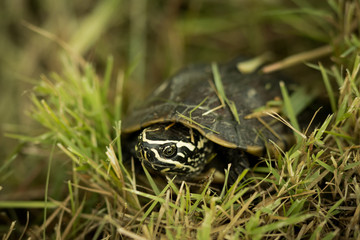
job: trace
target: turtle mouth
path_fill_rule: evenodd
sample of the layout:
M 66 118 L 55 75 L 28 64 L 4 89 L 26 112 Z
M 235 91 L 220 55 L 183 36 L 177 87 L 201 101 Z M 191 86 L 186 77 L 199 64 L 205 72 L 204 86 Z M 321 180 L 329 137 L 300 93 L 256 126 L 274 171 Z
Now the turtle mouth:
M 152 169 L 159 172 L 166 172 L 172 168 L 174 166 L 166 166 L 163 164 L 159 164 L 153 163 L 146 159 L 141 159 L 141 161 L 145 166 L 147 168 Z

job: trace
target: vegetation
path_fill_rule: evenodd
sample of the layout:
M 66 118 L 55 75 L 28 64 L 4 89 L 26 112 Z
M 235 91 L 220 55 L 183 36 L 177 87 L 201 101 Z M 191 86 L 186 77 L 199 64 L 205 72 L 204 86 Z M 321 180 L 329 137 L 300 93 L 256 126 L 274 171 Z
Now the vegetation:
M 143 239 L 165 238 L 172 239 L 280 239 L 358 239 L 360 235 L 360 142 L 360 59 L 359 54 L 360 3 L 356 1 L 329 0 L 316 2 L 308 0 L 276 1 L 257 3 L 253 1 L 171 1 L 167 2 L 139 0 L 119 3 L 111 0 L 95 2 L 85 8 L 80 2 L 64 1 L 53 6 L 46 0 L 31 3 L 19 12 L 30 19 L 15 27 L 8 39 L 19 39 L 16 47 L 7 41 L 8 62 L 12 63 L 20 57 L 9 50 L 14 49 L 22 53 L 25 59 L 13 74 L 3 68 L 0 73 L 7 79 L 21 79 L 20 87 L 9 86 L 8 90 L 30 89 L 20 101 L 19 108 L 2 125 L 6 133 L 3 162 L 0 168 L 0 230 L 3 239 L 27 237 L 49 239 L 120 239 L 124 238 Z M 144 169 L 144 175 L 136 176 L 134 168 L 124 167 L 125 157 L 121 148 L 121 122 L 132 103 L 138 101 L 171 73 L 187 63 L 202 61 L 206 62 L 227 60 L 241 54 L 266 57 L 271 63 L 261 69 L 265 72 L 271 72 L 279 69 L 294 80 L 321 90 L 309 94 L 301 88 L 290 96 L 284 86 L 282 106 L 286 122 L 293 130 L 298 142 L 288 151 L 278 150 L 278 156 L 264 155 L 261 163 L 242 175 L 234 185 L 216 187 L 209 180 L 196 187 L 188 183 L 178 183 L 170 179 L 162 185 Z M 309 100 L 324 95 L 332 113 L 320 123 L 298 122 L 296 116 Z M 47 73 L 35 79 L 24 77 L 27 62 L 39 73 Z M 8 32 L 14 20 L 8 15 L 3 32 Z M 45 10 L 63 10 L 62 16 L 41 12 Z M 30 44 L 18 37 L 29 33 L 33 39 Z M 32 47 L 39 41 L 48 44 L 31 52 Z M 2 100 L 12 99 L 2 86 Z M 14 12 L 14 5 L 5 0 L 6 9 Z M 44 48 L 55 56 L 42 52 Z M 25 103 L 28 99 L 32 100 L 30 106 Z M 28 113 L 25 118 L 19 111 Z M 9 106 L 2 106 L 4 113 Z M 19 143 L 15 147 L 13 138 Z

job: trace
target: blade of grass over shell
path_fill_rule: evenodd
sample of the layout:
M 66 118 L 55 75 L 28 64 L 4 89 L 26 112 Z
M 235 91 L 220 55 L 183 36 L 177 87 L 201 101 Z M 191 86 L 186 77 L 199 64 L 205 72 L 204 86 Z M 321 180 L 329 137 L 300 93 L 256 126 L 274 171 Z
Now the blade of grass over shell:
M 190 109 L 189 114 L 190 120 L 192 117 L 192 113 L 202 105 L 203 105 L 208 98 L 209 97 L 205 97 L 198 105 L 191 110 Z
M 228 106 L 233 115 L 233 116 L 238 124 L 240 124 L 240 121 L 236 106 L 234 102 L 226 97 L 226 95 L 222 82 L 218 66 L 216 63 L 212 63 L 211 65 L 212 69 L 213 77 L 215 85 L 219 95 L 222 99 Z
M 200 127 L 204 129 L 206 129 L 213 132 L 217 134 L 218 134 L 220 133 L 216 131 L 201 124 L 195 121 L 189 117 L 186 116 L 178 112 L 177 111 L 178 116 L 182 118 L 183 118 L 191 123 L 192 123 L 199 126 Z

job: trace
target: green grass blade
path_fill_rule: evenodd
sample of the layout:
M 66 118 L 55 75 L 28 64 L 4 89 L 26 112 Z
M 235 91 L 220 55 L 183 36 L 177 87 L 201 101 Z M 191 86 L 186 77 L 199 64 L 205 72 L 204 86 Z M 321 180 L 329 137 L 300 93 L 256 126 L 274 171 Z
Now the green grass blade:
M 315 136 L 315 140 L 321 143 L 322 143 L 322 140 L 321 140 L 325 131 L 328 127 L 332 119 L 333 115 L 329 115 L 318 130 Z
M 226 95 L 222 82 L 220 74 L 218 67 L 216 63 L 212 63 L 211 65 L 213 76 L 214 82 L 220 98 L 221 98 L 220 101 L 226 103 L 230 109 L 234 117 L 238 124 L 240 124 L 240 121 L 236 106 L 234 102 L 226 97 Z
M 52 150 L 51 150 L 49 159 L 47 173 L 45 187 L 44 201 L 45 203 L 43 219 L 44 218 L 43 224 L 45 225 L 47 218 L 47 213 L 48 207 L 47 209 L 48 199 L 48 194 L 50 178 L 51 167 L 52 167 L 53 156 L 56 144 L 55 145 L 55 141 L 52 146 Z M 46 239 L 46 229 L 44 229 L 43 234 L 43 239 Z
M 316 164 L 317 163 L 327 170 L 333 173 L 335 169 L 335 168 L 329 165 L 322 161 L 318 160 L 316 160 Z
M 23 208 L 28 209 L 26 208 L 32 209 L 36 209 L 36 208 L 40 209 L 44 209 L 45 207 L 49 209 L 57 208 L 59 206 L 57 203 L 41 201 L 0 201 L 0 208 L 7 209 L 12 209 Z
M 327 91 L 329 98 L 331 106 L 333 112 L 336 112 L 337 108 L 336 106 L 336 102 L 334 94 L 334 90 L 333 92 L 330 81 L 328 77 L 328 75 L 325 69 L 321 63 L 319 63 L 319 67 L 321 72 L 325 87 Z
M 259 227 L 256 227 L 250 230 L 249 235 L 256 237 L 262 236 L 267 233 L 275 230 L 283 228 L 283 227 L 291 225 L 296 224 L 303 222 L 308 219 L 314 216 L 312 215 L 314 214 L 302 214 L 304 215 L 296 216 L 292 216 L 285 220 L 282 220 Z
M 208 208 L 205 206 L 204 205 L 204 210 L 205 216 L 201 225 L 197 231 L 197 239 L 205 240 L 211 238 L 211 224 L 214 219 L 213 213 L 212 209 Z
M 295 129 L 299 131 L 300 129 L 299 124 L 296 117 L 289 95 L 284 82 L 281 81 L 280 83 L 280 87 L 284 103 L 285 111 L 290 121 L 290 122 Z M 297 137 L 298 142 L 301 141 L 302 137 L 300 135 L 296 134 L 296 139 Z
M 156 195 L 158 196 L 160 193 L 160 191 L 157 185 L 148 171 L 144 165 L 142 163 L 142 167 L 148 180 L 151 187 L 155 194 Z

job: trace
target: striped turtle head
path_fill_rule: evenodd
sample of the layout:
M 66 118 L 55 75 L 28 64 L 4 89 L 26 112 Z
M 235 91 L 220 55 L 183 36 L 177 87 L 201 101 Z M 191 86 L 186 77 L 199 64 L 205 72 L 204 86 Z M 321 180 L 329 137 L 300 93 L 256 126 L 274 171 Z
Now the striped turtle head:
M 158 172 L 168 175 L 180 175 L 186 178 L 193 176 L 202 171 L 209 157 L 211 150 L 212 143 L 206 138 L 196 131 L 186 127 L 181 124 L 157 124 L 146 128 L 140 133 L 135 149 L 137 157 L 143 162 L 145 166 Z

